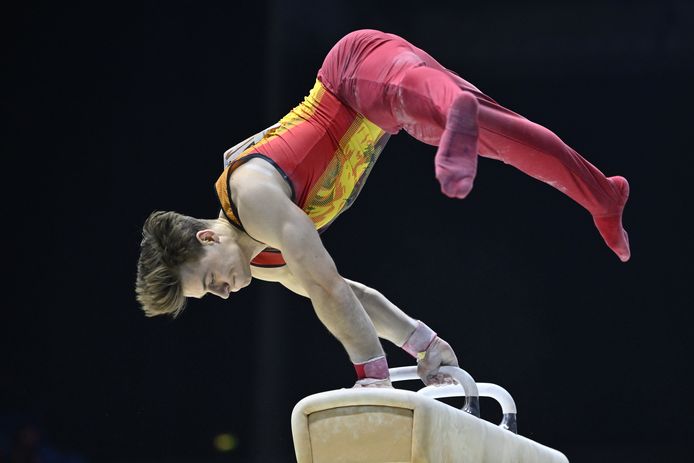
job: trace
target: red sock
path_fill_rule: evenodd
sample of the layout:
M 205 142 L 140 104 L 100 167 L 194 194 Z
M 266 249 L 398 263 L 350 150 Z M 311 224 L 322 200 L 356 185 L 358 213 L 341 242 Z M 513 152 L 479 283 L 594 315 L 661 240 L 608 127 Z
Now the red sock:
M 470 93 L 464 92 L 455 99 L 449 110 L 445 130 L 442 135 L 435 159 L 435 173 L 444 194 L 453 198 L 465 198 L 471 191 L 477 168 L 478 144 L 478 103 L 476 97 Z
M 623 263 L 630 259 L 630 251 L 628 235 L 622 224 L 622 214 L 629 195 L 629 185 L 626 179 L 620 176 L 608 177 L 610 182 L 621 195 L 621 200 L 619 204 L 619 209 L 617 213 L 599 217 L 594 217 L 594 222 L 605 242 L 617 255 Z

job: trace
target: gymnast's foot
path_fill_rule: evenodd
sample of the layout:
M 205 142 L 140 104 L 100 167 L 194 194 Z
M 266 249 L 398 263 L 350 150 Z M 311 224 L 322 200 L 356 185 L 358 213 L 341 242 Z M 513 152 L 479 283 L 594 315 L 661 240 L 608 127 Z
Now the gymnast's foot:
M 605 242 L 617 255 L 623 263 L 630 259 L 630 251 L 628 235 L 622 224 L 622 214 L 629 195 L 629 185 L 626 179 L 620 176 L 608 177 L 608 179 L 615 189 L 619 192 L 620 196 L 618 212 L 604 216 L 594 217 L 594 222 Z
M 441 191 L 447 196 L 453 198 L 465 198 L 472 188 L 477 169 L 478 113 L 478 103 L 476 97 L 466 91 L 455 99 L 448 113 L 446 127 L 442 135 L 435 158 L 435 173 L 441 187 Z

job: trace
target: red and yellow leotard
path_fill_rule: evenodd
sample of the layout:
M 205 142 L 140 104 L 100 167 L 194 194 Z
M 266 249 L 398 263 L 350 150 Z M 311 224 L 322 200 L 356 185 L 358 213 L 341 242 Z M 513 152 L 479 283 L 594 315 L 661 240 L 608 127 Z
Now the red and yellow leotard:
M 349 208 L 356 198 L 390 135 L 342 102 L 318 81 L 303 102 L 280 120 L 278 125 L 267 132 L 261 140 L 243 151 L 230 154 L 225 160 L 225 168 L 215 185 L 224 214 L 232 224 L 243 230 L 243 226 L 230 196 L 229 177 L 236 168 L 252 158 L 260 157 L 271 163 L 287 181 L 292 191 L 292 199 L 311 219 L 319 233 L 323 232 L 340 214 Z M 251 261 L 252 265 L 268 267 L 285 265 L 279 250 L 268 248 Z

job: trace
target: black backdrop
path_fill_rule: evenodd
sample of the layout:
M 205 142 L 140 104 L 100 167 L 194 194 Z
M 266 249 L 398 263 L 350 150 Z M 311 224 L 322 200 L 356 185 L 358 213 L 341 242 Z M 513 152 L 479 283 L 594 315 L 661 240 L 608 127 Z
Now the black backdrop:
M 434 150 L 403 133 L 391 140 L 355 206 L 322 237 L 342 274 L 376 288 L 413 316 L 425 320 L 455 347 L 463 366 L 479 381 L 495 382 L 509 390 L 518 404 L 520 434 L 563 451 L 572 461 L 673 461 L 691 450 L 692 381 L 688 375 L 692 362 L 690 185 L 694 10 L 691 1 L 513 2 L 330 2 L 269 0 L 255 3 L 145 2 L 133 7 L 99 4 L 25 3 L 3 16 L 3 108 L 8 114 L 3 140 L 6 261 L 0 329 L 0 462 L 15 448 L 17 431 L 31 425 L 39 434 L 45 462 L 63 455 L 90 462 L 293 461 L 289 416 L 294 403 L 308 394 L 352 385 L 355 375 L 344 351 L 315 318 L 309 302 L 275 285 L 257 281 L 228 300 L 192 301 L 179 320 L 145 319 L 134 300 L 134 278 L 142 222 L 153 209 L 169 209 L 206 218 L 218 213 L 213 184 L 221 169 L 221 153 L 235 142 L 277 121 L 309 91 L 325 53 L 342 35 L 356 28 L 377 28 L 405 36 L 504 105 L 551 129 L 608 175 L 626 175 L 633 191 L 624 217 L 632 242 L 633 259 L 624 265 L 605 247 L 584 210 L 555 190 L 500 163 L 482 158 L 474 191 L 464 202 L 440 195 L 432 166 Z M 219 454 L 211 443 L 218 433 L 232 433 L 238 443 L 231 453 Z M 392 366 L 411 363 L 399 349 L 385 344 Z M 495 421 L 500 414 L 494 404 L 483 401 L 483 415 Z

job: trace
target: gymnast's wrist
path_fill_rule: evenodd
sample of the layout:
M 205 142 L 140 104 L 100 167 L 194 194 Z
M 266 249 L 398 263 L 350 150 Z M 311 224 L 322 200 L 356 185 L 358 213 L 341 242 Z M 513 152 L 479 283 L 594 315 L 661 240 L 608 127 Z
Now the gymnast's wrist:
M 385 356 L 379 356 L 364 362 L 354 364 L 358 380 L 369 379 L 385 380 L 389 378 L 389 373 L 388 364 Z
M 421 321 L 417 320 L 417 325 L 414 331 L 410 335 L 401 348 L 407 352 L 413 357 L 418 360 L 423 359 L 424 354 L 438 334 Z

